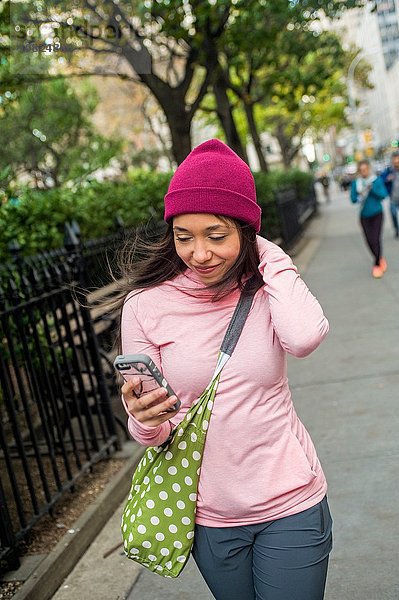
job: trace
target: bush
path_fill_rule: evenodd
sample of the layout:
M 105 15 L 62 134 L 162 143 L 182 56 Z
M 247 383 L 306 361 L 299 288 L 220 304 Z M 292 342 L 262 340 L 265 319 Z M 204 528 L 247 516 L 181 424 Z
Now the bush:
M 17 199 L 4 201 L 0 209 L 0 260 L 7 260 L 9 256 L 7 249 L 8 243 L 16 239 L 21 246 L 23 254 L 28 255 L 63 246 L 64 222 L 74 219 L 79 223 L 83 239 L 101 237 L 115 231 L 115 216 L 120 215 L 126 227 L 135 227 L 153 217 L 156 220 L 163 220 L 163 199 L 167 189 L 171 174 L 144 170 L 135 170 L 127 175 L 126 181 L 100 183 L 95 181 L 76 189 L 60 188 L 45 191 L 39 190 L 25 189 Z M 262 223 L 261 234 L 271 239 L 280 236 L 279 220 L 275 204 L 275 195 L 277 190 L 288 187 L 295 187 L 299 202 L 308 193 L 312 175 L 296 170 L 254 174 L 259 203 L 262 209 Z
M 279 219 L 275 199 L 275 187 L 273 184 L 273 173 L 256 172 L 254 176 L 257 193 L 257 199 L 262 211 L 260 235 L 272 240 L 279 236 L 280 228 Z
M 141 171 L 136 173 L 126 182 L 93 182 L 86 186 L 73 190 L 66 188 L 59 188 L 45 191 L 25 189 L 18 198 L 4 203 L 0 210 L 0 229 L 2 233 L 0 244 L 0 259 L 5 260 L 9 257 L 7 249 L 8 243 L 15 239 L 20 244 L 24 255 L 30 255 L 46 250 L 63 246 L 64 222 L 74 219 L 79 223 L 83 239 L 101 237 L 115 231 L 115 216 L 120 215 L 126 227 L 134 227 L 151 217 L 162 218 L 163 200 L 171 174 L 158 174 Z
M 311 173 L 301 171 L 298 169 L 292 169 L 288 171 L 276 170 L 269 173 L 260 172 L 254 173 L 258 202 L 262 209 L 261 235 L 270 239 L 274 239 L 280 236 L 280 221 L 275 200 L 277 192 L 289 188 L 295 189 L 298 202 L 303 201 L 308 195 L 313 181 L 313 177 Z

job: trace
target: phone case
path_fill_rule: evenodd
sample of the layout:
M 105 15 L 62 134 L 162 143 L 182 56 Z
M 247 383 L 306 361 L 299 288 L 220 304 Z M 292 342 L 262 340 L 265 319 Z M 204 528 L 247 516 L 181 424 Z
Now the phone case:
M 154 390 L 160 387 L 164 387 L 167 391 L 169 397 L 176 394 L 158 369 L 153 361 L 148 355 L 142 354 L 136 354 L 132 355 L 118 355 L 114 361 L 114 365 L 116 369 L 122 376 L 126 380 L 134 376 L 139 376 L 141 380 L 141 387 L 139 392 L 135 391 L 135 395 L 139 397 L 143 394 Z M 179 399 L 174 406 L 168 410 L 172 412 L 179 409 L 181 404 Z

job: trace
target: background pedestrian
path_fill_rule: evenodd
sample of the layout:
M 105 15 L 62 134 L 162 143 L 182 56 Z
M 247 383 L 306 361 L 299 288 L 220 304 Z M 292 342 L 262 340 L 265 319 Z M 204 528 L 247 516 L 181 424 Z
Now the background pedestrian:
M 321 183 L 323 190 L 325 199 L 327 203 L 330 203 L 331 199 L 330 198 L 330 189 L 329 191 L 330 184 L 330 180 L 328 174 L 324 171 L 317 180 L 317 181 Z
M 370 164 L 368 160 L 363 160 L 358 163 L 358 177 L 352 182 L 351 189 L 351 201 L 360 205 L 360 221 L 364 236 L 367 243 L 374 258 L 374 265 L 372 269 L 372 274 L 374 278 L 381 278 L 387 269 L 387 264 L 386 260 L 382 255 L 382 239 L 383 213 L 382 200 L 389 195 L 381 178 L 372 173 Z
M 390 197 L 390 209 L 395 237 L 399 239 L 399 223 L 398 219 L 399 205 L 399 151 L 397 150 L 392 153 L 392 164 L 382 173 L 381 177 L 384 183 Z

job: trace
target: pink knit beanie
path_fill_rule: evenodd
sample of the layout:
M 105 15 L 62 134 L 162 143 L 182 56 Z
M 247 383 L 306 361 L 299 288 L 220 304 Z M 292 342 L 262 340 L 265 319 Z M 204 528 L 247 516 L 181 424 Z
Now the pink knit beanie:
M 254 179 L 248 165 L 233 151 L 226 145 L 218 139 L 211 139 L 197 146 L 178 167 L 172 178 L 165 199 L 164 221 L 168 222 L 174 216 L 186 213 L 211 213 L 236 218 L 248 223 L 259 233 L 261 220 L 261 209 L 257 203 Z

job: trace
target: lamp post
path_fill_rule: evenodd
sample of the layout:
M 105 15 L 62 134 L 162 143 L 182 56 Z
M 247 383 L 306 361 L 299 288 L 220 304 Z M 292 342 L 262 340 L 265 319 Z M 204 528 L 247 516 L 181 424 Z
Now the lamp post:
M 359 124 L 357 119 L 356 110 L 356 103 L 354 95 L 354 78 L 355 70 L 357 66 L 363 57 L 361 51 L 351 62 L 348 71 L 347 79 L 348 95 L 349 104 L 352 124 L 355 133 L 354 138 L 354 148 L 356 151 L 359 143 Z

